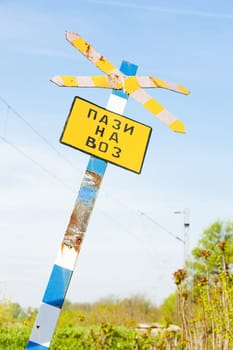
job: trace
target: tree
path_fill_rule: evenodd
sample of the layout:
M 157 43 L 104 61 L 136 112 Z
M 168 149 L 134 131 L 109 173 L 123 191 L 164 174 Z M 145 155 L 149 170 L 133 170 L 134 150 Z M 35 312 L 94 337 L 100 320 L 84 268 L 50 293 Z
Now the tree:
M 174 294 L 169 295 L 163 302 L 159 309 L 160 321 L 168 325 L 176 323 L 175 324 L 179 323 L 179 321 L 177 311 L 177 303 L 178 305 L 177 297 L 177 293 L 172 293 Z
M 208 228 L 204 231 L 198 243 L 197 247 L 193 249 L 192 254 L 192 260 L 186 263 L 190 274 L 194 277 L 194 281 L 202 275 L 206 275 L 207 270 L 208 268 L 208 275 L 209 281 L 212 280 L 219 275 L 220 270 L 223 269 L 230 273 L 231 268 L 233 264 L 233 222 L 226 222 L 216 221 Z
M 181 269 L 174 274 L 175 282 L 178 286 L 179 304 L 180 314 L 184 316 L 181 320 L 183 325 L 183 340 L 186 349 L 192 350 L 196 348 L 197 343 L 200 349 L 207 350 L 221 349 L 226 350 L 231 349 L 233 345 L 233 338 L 232 334 L 233 322 L 233 273 L 232 269 L 233 263 L 233 222 L 224 222 L 216 221 L 208 228 L 203 233 L 196 248 L 192 252 L 192 257 L 186 264 L 186 277 L 181 280 L 176 279 L 180 274 Z

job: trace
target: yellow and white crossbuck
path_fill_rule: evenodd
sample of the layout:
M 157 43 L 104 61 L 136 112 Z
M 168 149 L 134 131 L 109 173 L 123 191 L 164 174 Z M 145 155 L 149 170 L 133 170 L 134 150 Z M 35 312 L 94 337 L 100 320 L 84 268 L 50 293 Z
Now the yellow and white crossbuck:
M 149 111 L 172 130 L 181 133 L 185 133 L 185 127 L 183 123 L 174 116 L 163 106 L 146 92 L 143 88 L 163 88 L 187 95 L 191 92 L 181 85 L 165 81 L 154 77 L 144 76 L 129 76 L 125 75 L 103 56 L 98 53 L 95 49 L 78 34 L 71 32 L 66 32 L 66 39 L 100 70 L 106 74 L 105 76 L 55 76 L 50 80 L 61 87 L 86 87 L 109 88 L 118 90 L 122 90 L 127 93 L 140 103 Z

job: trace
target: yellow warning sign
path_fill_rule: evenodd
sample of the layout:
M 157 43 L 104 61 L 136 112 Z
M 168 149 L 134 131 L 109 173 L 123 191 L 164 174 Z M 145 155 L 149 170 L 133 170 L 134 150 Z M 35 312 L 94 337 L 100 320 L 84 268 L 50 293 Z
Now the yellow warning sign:
M 148 126 L 121 115 L 117 114 L 81 98 L 75 97 L 60 140 L 63 143 L 107 161 L 137 173 L 141 172 L 142 167 L 151 132 L 152 129 Z

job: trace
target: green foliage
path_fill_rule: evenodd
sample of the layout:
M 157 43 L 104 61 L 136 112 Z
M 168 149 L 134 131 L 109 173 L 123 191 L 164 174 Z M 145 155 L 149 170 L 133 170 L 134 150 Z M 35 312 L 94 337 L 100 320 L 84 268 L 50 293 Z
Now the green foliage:
M 137 336 L 135 332 L 131 330 L 121 328 L 117 328 L 108 323 L 104 323 L 97 327 L 73 329 L 69 332 L 68 341 L 66 341 L 66 346 L 64 343 L 62 344 L 61 332 L 57 333 L 54 338 L 51 348 L 51 350 L 65 350 L 66 348 L 70 350 L 77 349 L 77 345 L 79 349 L 85 350 L 89 349 L 91 350 L 128 349 L 134 349 L 137 341 L 141 343 L 141 350 L 149 341 L 152 345 L 155 340 L 147 336 L 148 337 Z M 64 337 L 64 331 L 63 334 Z
M 74 304 L 68 303 L 64 305 L 59 321 L 58 327 L 62 327 L 67 325 L 72 326 L 82 326 L 100 324 L 106 322 L 119 326 L 134 327 L 140 322 L 154 322 L 158 317 L 158 308 L 154 306 L 151 302 L 140 296 L 135 296 L 131 298 L 123 299 L 106 298 L 92 304 L 84 303 L 86 304 Z
M 50 347 L 51 350 L 115 350 L 150 350 L 154 349 L 155 342 L 158 343 L 157 349 L 162 350 L 168 347 L 164 344 L 169 344 L 173 342 L 174 336 L 170 334 L 164 334 L 152 335 L 150 328 L 145 332 L 138 331 L 134 326 L 139 322 L 155 322 L 158 316 L 158 308 L 145 299 L 139 296 L 135 296 L 130 299 L 119 300 L 112 298 L 103 299 L 93 304 L 73 304 L 67 301 L 61 314 L 57 328 Z M 2 322 L 0 326 L 0 350 L 24 350 L 28 341 L 36 314 L 35 310 L 30 309 L 24 310 L 17 304 L 7 303 L 0 305 L 2 312 Z
M 50 347 L 51 350 L 111 350 L 127 350 L 131 349 L 140 350 L 152 350 L 155 343 L 155 338 L 149 334 L 138 334 L 133 330 L 125 328 L 114 327 L 108 323 L 104 323 L 97 327 L 87 327 L 75 328 L 67 327 L 56 331 L 56 332 Z M 24 350 L 30 335 L 30 328 L 26 326 L 22 327 L 0 328 L 0 350 Z
M 177 306 L 178 302 L 177 297 L 178 299 L 177 293 L 173 293 L 165 299 L 162 305 L 160 306 L 159 311 L 159 321 L 166 325 L 172 324 L 174 323 L 179 324 L 179 318 L 177 312 Z
M 8 301 L 7 301 L 0 303 L 0 326 L 6 325 L 10 325 L 13 323 L 22 323 L 22 322 L 27 320 L 32 313 L 33 313 L 31 309 L 23 310 L 18 303 L 12 303 Z
M 225 223 L 217 221 L 204 231 L 198 243 L 198 245 L 192 252 L 193 257 L 192 261 L 188 262 L 189 272 L 196 276 L 196 277 L 206 272 L 206 264 L 208 267 L 209 273 L 209 277 L 215 277 L 219 272 L 219 260 L 222 254 L 220 253 L 224 251 L 224 261 L 227 269 L 233 262 L 233 222 L 229 222 Z
M 30 333 L 30 329 L 26 327 L 18 326 L 20 327 L 0 327 L 0 350 L 24 350 L 28 340 Z
M 204 231 L 202 236 L 193 252 L 193 259 L 187 263 L 187 271 L 182 275 L 185 277 L 177 282 L 180 269 L 174 275 L 177 286 L 179 313 L 181 318 L 182 326 L 182 336 L 180 344 L 184 349 L 191 350 L 198 348 L 204 350 L 210 350 L 220 349 L 229 350 L 233 348 L 233 338 L 232 334 L 233 324 L 233 277 L 232 273 L 233 253 L 233 222 L 224 223 L 217 221 Z

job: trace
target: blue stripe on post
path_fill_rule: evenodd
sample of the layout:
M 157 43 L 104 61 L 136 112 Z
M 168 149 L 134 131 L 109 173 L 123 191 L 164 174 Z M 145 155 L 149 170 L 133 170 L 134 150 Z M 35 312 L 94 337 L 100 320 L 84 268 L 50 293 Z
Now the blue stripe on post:
M 39 344 L 35 343 L 31 341 L 29 341 L 27 345 L 27 348 L 25 349 L 32 350 L 48 350 L 48 347 L 43 346 Z
M 87 167 L 87 171 L 93 172 L 100 176 L 103 176 L 107 167 L 107 162 L 104 160 L 94 157 L 90 157 Z
M 54 306 L 58 308 L 61 308 L 63 304 L 65 297 L 69 284 L 73 271 L 70 270 L 59 266 L 55 264 L 52 271 L 46 290 L 43 298 L 42 302 Z
M 95 191 L 91 188 L 87 186 L 82 186 L 80 189 L 79 194 L 79 198 L 78 196 L 79 200 L 81 200 L 86 202 L 90 202 L 94 200 L 95 200 L 97 193 L 96 191 Z
M 120 68 L 120 71 L 124 74 L 129 75 L 127 76 L 132 76 L 136 75 L 137 70 L 138 66 L 135 65 L 126 61 L 122 61 Z M 112 93 L 113 94 L 120 97 L 127 99 L 129 95 L 122 90 L 113 90 Z

